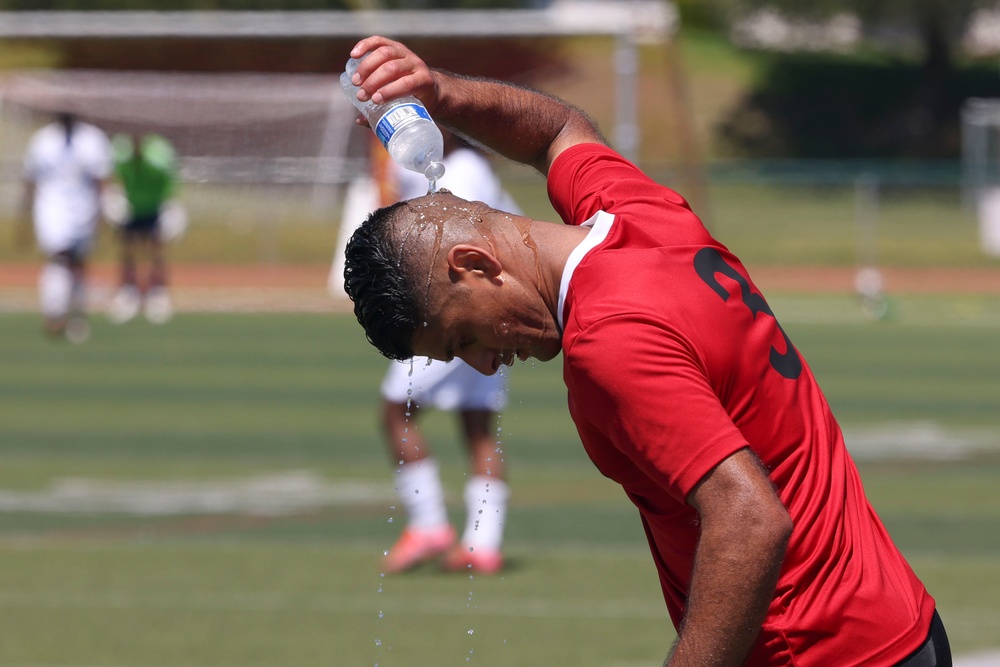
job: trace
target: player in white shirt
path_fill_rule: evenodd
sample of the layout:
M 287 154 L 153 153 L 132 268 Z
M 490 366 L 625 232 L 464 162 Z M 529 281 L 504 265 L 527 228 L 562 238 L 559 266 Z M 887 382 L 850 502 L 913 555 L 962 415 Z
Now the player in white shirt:
M 30 141 L 24 161 L 24 202 L 25 220 L 33 219 L 36 241 L 47 258 L 39 277 L 40 306 L 48 333 L 80 343 L 90 333 L 86 318 L 85 281 L 86 259 L 96 234 L 101 212 L 101 192 L 112 167 L 110 141 L 98 127 L 78 121 L 73 115 L 64 113 L 53 123 L 38 130 Z
M 459 359 L 447 363 L 418 357 L 409 362 L 392 362 L 381 386 L 383 430 L 396 468 L 396 489 L 408 520 L 401 536 L 383 560 L 385 572 L 401 572 L 442 556 L 445 569 L 493 574 L 504 566 L 501 549 L 508 494 L 503 450 L 498 444 L 497 415 L 507 404 L 506 375 L 483 376 Z M 464 491 L 466 523 L 460 540 L 448 519 L 438 467 L 431 448 L 421 434 L 417 422 L 419 411 L 430 408 L 457 412 L 471 470 Z M 445 175 L 438 185 L 468 200 L 477 200 L 497 209 L 518 213 L 517 206 L 502 187 L 486 157 L 446 133 Z M 429 184 L 425 177 L 390 164 L 399 200 L 425 195 Z

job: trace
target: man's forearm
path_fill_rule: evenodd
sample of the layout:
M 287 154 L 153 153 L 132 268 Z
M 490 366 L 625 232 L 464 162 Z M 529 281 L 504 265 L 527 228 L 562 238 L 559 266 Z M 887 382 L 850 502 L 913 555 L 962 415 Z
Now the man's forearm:
M 508 158 L 534 167 L 543 173 L 547 173 L 549 165 L 560 152 L 577 143 L 604 141 L 596 127 L 582 111 L 563 101 L 539 92 L 496 81 L 468 78 L 441 71 L 433 71 L 438 93 L 438 104 L 434 114 L 437 121 Z
M 760 630 L 775 589 L 786 543 L 782 531 L 764 531 L 759 534 L 737 534 L 705 537 L 699 546 L 688 610 L 677 644 L 665 664 L 670 667 L 741 666 Z
M 775 493 L 762 463 L 747 447 L 721 462 L 699 485 L 688 499 L 699 513 L 701 529 L 684 619 L 673 651 L 665 664 L 670 667 L 734 667 L 742 665 L 758 634 L 772 600 L 792 528 L 792 523 L 787 511 Z

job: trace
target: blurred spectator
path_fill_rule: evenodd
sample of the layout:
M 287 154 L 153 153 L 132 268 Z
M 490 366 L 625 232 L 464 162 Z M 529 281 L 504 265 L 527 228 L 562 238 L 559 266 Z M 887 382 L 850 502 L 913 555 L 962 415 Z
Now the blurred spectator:
M 56 121 L 38 130 L 30 140 L 24 162 L 23 229 L 27 229 L 33 219 L 36 241 L 47 258 L 39 278 L 40 305 L 46 332 L 52 336 L 63 337 L 73 342 L 83 342 L 89 336 L 90 328 L 86 315 L 85 272 L 87 258 L 97 232 L 101 209 L 101 193 L 112 167 L 111 148 L 106 135 L 98 128 L 80 121 L 71 113 L 61 113 Z
M 106 208 L 109 220 L 120 225 L 121 276 L 119 289 L 111 304 L 109 316 L 114 323 L 122 323 L 132 319 L 142 310 L 149 321 L 160 324 L 168 321 L 173 316 L 173 306 L 167 287 L 165 241 L 182 231 L 186 223 L 182 207 L 173 200 L 176 181 L 176 159 L 174 149 L 166 139 L 157 134 L 133 138 L 123 135 L 116 136 L 113 141 L 116 174 L 121 187 L 116 196 L 110 197 Z M 140 281 L 139 266 L 141 260 L 148 262 L 148 273 L 145 281 Z

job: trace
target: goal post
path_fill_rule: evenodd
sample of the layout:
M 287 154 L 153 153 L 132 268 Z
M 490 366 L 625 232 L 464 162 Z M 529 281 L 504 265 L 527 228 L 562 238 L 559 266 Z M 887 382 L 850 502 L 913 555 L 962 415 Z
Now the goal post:
M 966 207 L 975 210 L 978 217 L 980 244 L 983 251 L 991 256 L 1000 257 L 1000 99 L 971 98 L 964 104 L 961 115 L 963 197 Z

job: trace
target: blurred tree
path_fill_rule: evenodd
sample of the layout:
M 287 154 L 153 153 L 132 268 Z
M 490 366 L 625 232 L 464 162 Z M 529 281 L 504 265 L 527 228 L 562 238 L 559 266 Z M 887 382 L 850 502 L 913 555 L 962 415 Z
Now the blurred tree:
M 821 20 L 843 13 L 853 13 L 863 22 L 866 34 L 873 35 L 883 32 L 910 33 L 916 36 L 921 47 L 922 67 L 926 75 L 939 79 L 952 69 L 958 45 L 975 10 L 996 5 L 988 0 L 812 0 L 806 3 L 799 0 L 716 0 L 728 6 L 733 15 L 755 9 L 772 8 L 787 17 Z
M 190 10 L 334 10 L 357 9 L 443 9 L 528 8 L 548 4 L 548 0 L 0 0 L 0 10 L 9 11 L 36 10 L 148 10 L 167 11 Z
M 790 20 L 820 21 L 849 12 L 861 21 L 866 53 L 884 54 L 880 63 L 861 63 L 821 57 L 775 56 L 760 88 L 722 128 L 728 139 L 754 153 L 753 140 L 762 140 L 763 132 L 748 129 L 748 118 L 770 116 L 769 126 L 806 124 L 802 118 L 782 117 L 773 113 L 780 107 L 789 114 L 803 116 L 803 109 L 811 106 L 828 120 L 838 101 L 830 101 L 834 90 L 854 99 L 852 104 L 843 104 L 844 110 L 859 125 L 867 122 L 880 127 L 880 146 L 854 144 L 858 153 L 872 155 L 898 153 L 929 157 L 953 157 L 957 148 L 957 114 L 964 97 L 990 87 L 982 76 L 960 71 L 959 45 L 975 10 L 996 5 L 995 1 L 981 0 L 748 0 L 712 0 L 734 21 L 760 9 L 771 8 Z M 880 85 L 853 91 L 826 76 L 832 72 L 843 81 L 857 77 L 872 83 L 881 78 Z M 807 153 L 810 157 L 824 154 L 814 136 Z M 852 149 L 831 140 L 826 149 L 839 153 Z M 866 108 L 880 107 L 879 116 L 865 115 Z M 832 140 L 840 136 L 834 127 L 825 133 Z M 882 98 L 878 101 L 862 98 L 861 91 Z M 768 82 L 781 78 L 783 90 Z M 784 130 L 787 149 L 790 130 Z M 884 76 L 873 77 L 880 68 Z M 792 146 L 791 153 L 803 153 Z

